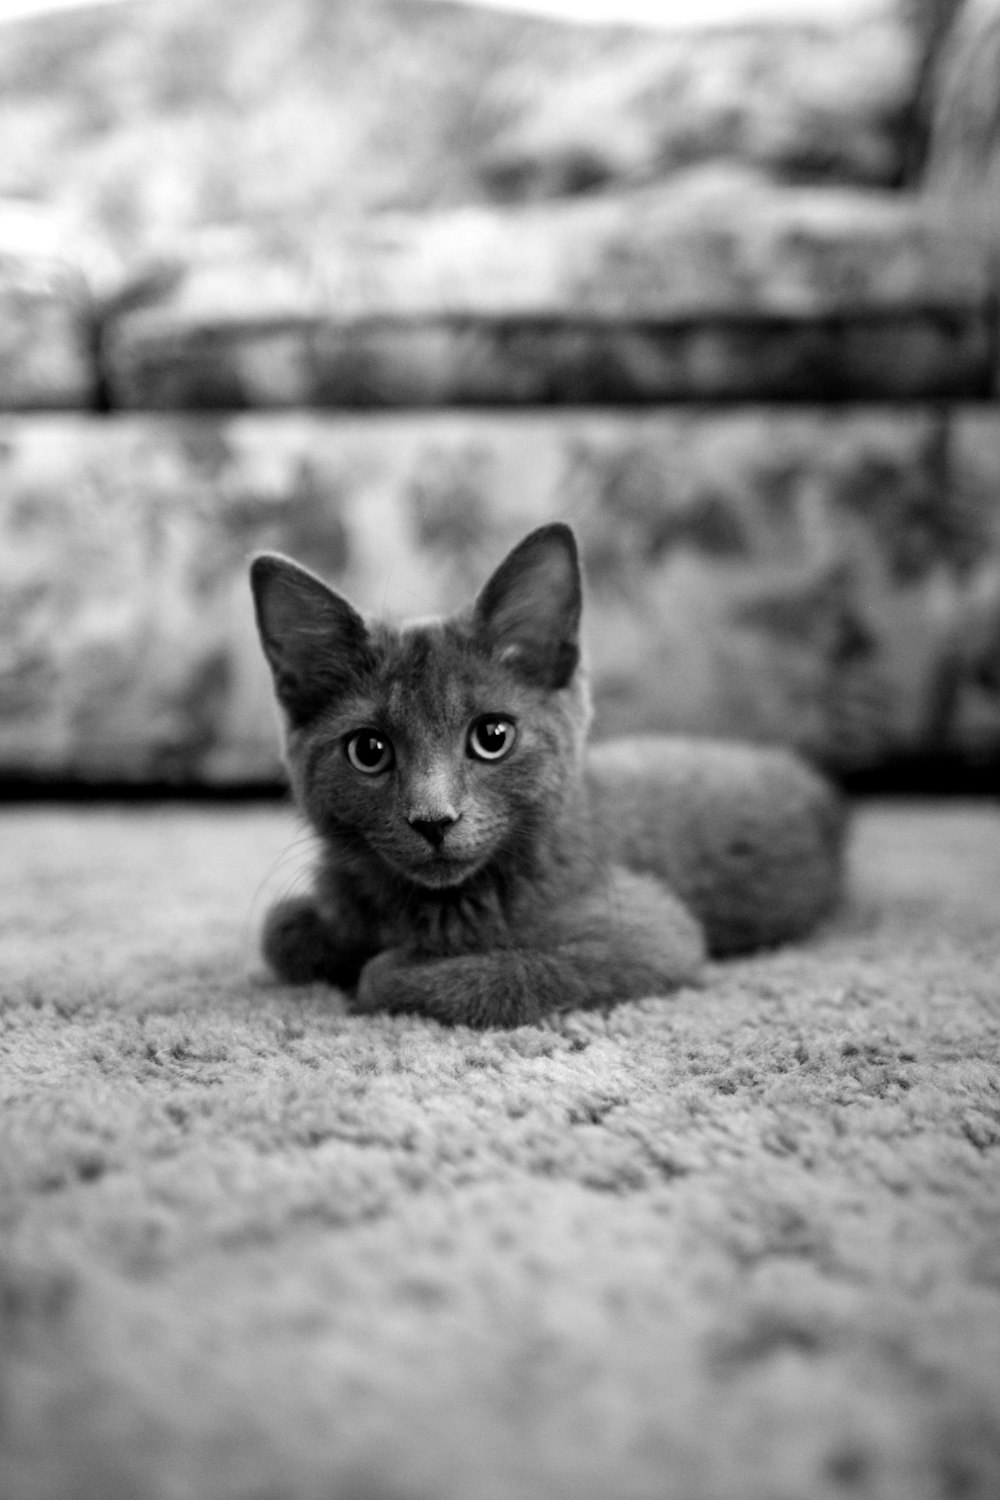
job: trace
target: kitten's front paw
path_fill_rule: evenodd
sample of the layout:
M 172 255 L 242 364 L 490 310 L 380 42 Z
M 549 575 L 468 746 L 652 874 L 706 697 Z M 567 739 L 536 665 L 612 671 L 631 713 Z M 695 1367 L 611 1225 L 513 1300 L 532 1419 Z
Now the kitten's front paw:
M 403 950 L 397 948 L 384 950 L 366 963 L 362 971 L 351 1004 L 351 1010 L 361 1013 L 399 1009 L 399 975 L 407 961 Z
M 296 984 L 321 980 L 346 988 L 355 982 L 359 965 L 357 959 L 339 947 L 312 899 L 308 897 L 292 897 L 272 905 L 265 919 L 261 945 L 264 958 L 279 979 Z
M 322 920 L 313 902 L 308 897 L 295 897 L 280 901 L 271 907 L 265 918 L 261 941 L 262 955 L 279 979 L 294 983 L 306 983 L 322 976 L 320 962 L 325 946 Z

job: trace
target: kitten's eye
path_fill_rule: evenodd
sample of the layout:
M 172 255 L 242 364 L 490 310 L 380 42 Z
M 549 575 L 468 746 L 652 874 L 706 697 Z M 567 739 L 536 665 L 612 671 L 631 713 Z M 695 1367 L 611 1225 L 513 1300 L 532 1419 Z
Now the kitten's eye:
M 350 735 L 345 744 L 346 757 L 353 768 L 365 775 L 376 775 L 388 769 L 393 760 L 393 752 L 391 742 L 373 729 L 361 729 Z
M 467 742 L 469 754 L 478 759 L 485 761 L 498 761 L 508 754 L 513 747 L 516 737 L 516 727 L 512 720 L 496 716 L 486 716 L 479 719 L 471 726 Z

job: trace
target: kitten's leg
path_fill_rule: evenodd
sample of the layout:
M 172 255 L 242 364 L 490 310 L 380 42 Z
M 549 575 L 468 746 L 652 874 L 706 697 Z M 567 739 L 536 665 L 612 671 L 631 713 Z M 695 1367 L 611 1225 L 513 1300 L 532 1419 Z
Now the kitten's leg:
M 301 896 L 281 900 L 270 908 L 264 922 L 261 945 L 264 958 L 279 979 L 292 983 L 326 982 L 342 988 L 353 988 L 363 965 L 371 953 L 338 942 L 335 932 L 323 917 L 311 897 Z
M 686 908 L 655 880 L 619 870 L 602 890 L 553 915 L 547 927 L 550 940 L 446 958 L 424 958 L 393 948 L 375 957 L 363 970 L 354 1003 L 355 1010 L 413 1011 L 450 1023 L 479 1027 L 520 1025 L 538 1021 L 544 1014 L 579 1008 L 605 1007 L 629 999 L 661 994 L 696 979 L 705 953 L 701 929 Z

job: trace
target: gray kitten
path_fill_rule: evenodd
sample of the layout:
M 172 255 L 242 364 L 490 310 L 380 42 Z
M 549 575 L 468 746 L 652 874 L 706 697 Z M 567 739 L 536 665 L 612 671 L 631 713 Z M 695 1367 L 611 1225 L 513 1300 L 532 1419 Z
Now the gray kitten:
M 736 953 L 803 935 L 832 907 L 841 886 L 843 817 L 830 787 L 785 750 L 653 736 L 586 746 L 591 711 L 579 645 L 582 587 L 576 544 L 568 526 L 551 523 L 531 533 L 501 563 L 469 609 L 441 622 L 396 626 L 366 621 L 340 596 L 298 564 L 275 554 L 258 555 L 250 569 L 258 626 L 284 720 L 286 758 L 297 803 L 319 837 L 321 851 L 311 896 L 281 901 L 266 916 L 262 951 L 279 978 L 294 982 L 323 980 L 349 991 L 354 1011 L 415 1011 L 449 1023 L 514 1027 L 549 1013 L 662 993 L 697 977 L 704 955 Z

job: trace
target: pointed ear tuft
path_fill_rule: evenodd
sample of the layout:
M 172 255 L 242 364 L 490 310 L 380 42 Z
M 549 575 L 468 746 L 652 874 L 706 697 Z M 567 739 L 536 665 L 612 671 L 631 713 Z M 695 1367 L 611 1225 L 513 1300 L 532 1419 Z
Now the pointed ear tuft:
M 581 575 L 575 539 L 569 526 L 555 522 L 533 531 L 508 555 L 483 588 L 475 605 L 474 623 L 493 654 L 531 682 L 554 690 L 568 685 L 579 661 L 579 631 L 582 601 Z
M 267 553 L 256 556 L 251 563 L 250 579 L 260 640 L 273 675 L 276 694 L 293 728 L 305 724 L 347 688 L 367 662 L 368 632 L 363 620 L 347 602 L 312 573 L 281 554 Z

